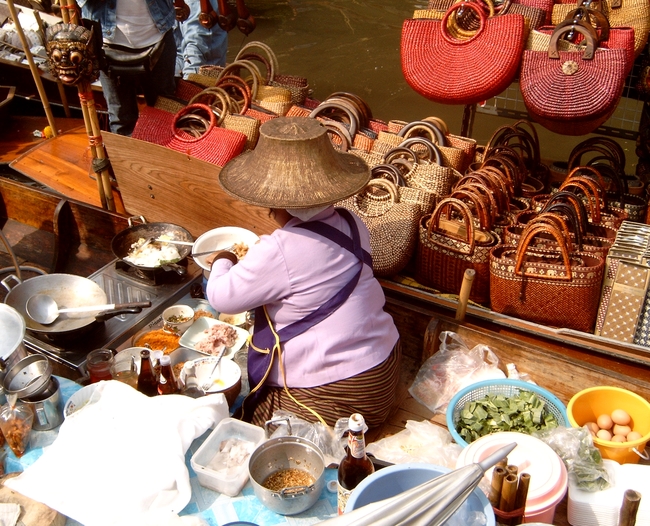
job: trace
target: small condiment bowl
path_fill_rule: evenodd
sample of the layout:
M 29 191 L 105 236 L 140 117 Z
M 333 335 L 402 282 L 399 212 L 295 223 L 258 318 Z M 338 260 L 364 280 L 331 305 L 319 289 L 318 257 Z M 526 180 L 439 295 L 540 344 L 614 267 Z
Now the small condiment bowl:
M 174 305 L 164 310 L 162 315 L 163 323 L 163 328 L 168 331 L 180 335 L 184 333 L 192 324 L 194 320 L 194 310 L 190 306 L 178 304 L 180 305 Z

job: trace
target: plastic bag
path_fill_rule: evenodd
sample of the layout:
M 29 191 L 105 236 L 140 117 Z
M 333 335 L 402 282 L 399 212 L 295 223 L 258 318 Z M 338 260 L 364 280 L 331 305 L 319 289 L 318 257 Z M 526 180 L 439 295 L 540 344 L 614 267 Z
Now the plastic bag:
M 420 422 L 409 420 L 406 424 L 405 429 L 393 435 L 367 445 L 367 452 L 373 454 L 376 458 L 396 464 L 415 462 L 423 462 L 455 469 L 458 456 L 462 450 L 461 446 L 453 442 L 451 435 L 446 429 L 425 420 Z
M 614 481 L 614 475 L 605 468 L 600 451 L 595 447 L 589 430 L 585 427 L 577 428 L 558 427 L 550 430 L 533 432 L 533 436 L 539 438 L 551 447 L 565 463 L 569 476 L 575 483 L 578 488 L 584 491 L 591 492 L 600 491 L 608 488 Z
M 278 410 L 273 413 L 273 422 L 278 425 L 269 438 L 273 438 L 283 436 L 296 436 L 304 438 L 310 441 L 320 448 L 325 458 L 325 465 L 327 466 L 338 463 L 346 454 L 339 436 L 334 431 L 331 427 L 324 425 L 319 422 L 315 423 L 311 423 L 304 420 L 287 411 Z M 284 420 L 285 423 L 288 418 L 291 429 L 290 433 L 287 425 L 282 425 Z M 345 417 L 346 428 L 348 419 Z
M 409 389 L 409 393 L 419 402 L 435 413 L 444 413 L 451 398 L 460 390 L 466 386 L 482 380 L 505 378 L 504 372 L 498 367 L 499 361 L 497 356 L 487 345 L 479 344 L 470 350 L 460 336 L 453 332 L 445 331 L 440 334 L 441 343 L 438 352 L 426 360 L 422 365 Z

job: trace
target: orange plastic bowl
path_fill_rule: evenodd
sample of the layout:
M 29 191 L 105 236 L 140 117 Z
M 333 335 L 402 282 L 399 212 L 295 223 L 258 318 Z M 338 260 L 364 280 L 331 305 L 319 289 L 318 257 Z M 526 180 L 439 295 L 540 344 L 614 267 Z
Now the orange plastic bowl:
M 574 427 L 581 427 L 588 422 L 595 422 L 600 414 L 610 414 L 616 409 L 624 409 L 631 417 L 630 427 L 642 435 L 640 439 L 622 443 L 604 440 L 593 436 L 593 441 L 600 451 L 603 457 L 622 463 L 638 463 L 640 458 L 649 459 L 648 454 L 645 450 L 646 443 L 650 440 L 650 403 L 642 397 L 633 392 L 621 388 L 606 386 L 600 386 L 583 390 L 574 395 L 567 406 L 567 412 L 570 423 Z

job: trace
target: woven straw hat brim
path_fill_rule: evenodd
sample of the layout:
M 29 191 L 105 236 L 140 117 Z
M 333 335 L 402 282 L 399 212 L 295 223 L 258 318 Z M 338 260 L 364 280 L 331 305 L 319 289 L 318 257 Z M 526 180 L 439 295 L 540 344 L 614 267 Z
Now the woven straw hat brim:
M 324 127 L 317 120 L 303 117 L 279 117 L 261 125 L 259 142 L 254 150 L 242 154 L 228 162 L 220 172 L 219 181 L 227 193 L 247 203 L 262 207 L 300 209 L 332 204 L 359 192 L 370 179 L 370 168 L 360 157 L 335 150 Z

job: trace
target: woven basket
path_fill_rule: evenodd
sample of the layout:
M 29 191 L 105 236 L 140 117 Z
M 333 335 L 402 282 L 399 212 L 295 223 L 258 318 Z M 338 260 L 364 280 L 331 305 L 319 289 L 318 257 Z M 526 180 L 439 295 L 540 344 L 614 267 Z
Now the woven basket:
M 259 120 L 253 117 L 245 115 L 227 114 L 225 117 L 221 126 L 226 129 L 237 131 L 243 133 L 247 138 L 245 149 L 250 150 L 254 149 L 259 138 L 259 129 L 261 124 Z
M 458 179 L 458 173 L 450 167 L 444 167 L 437 164 L 416 164 L 404 177 L 408 186 L 410 187 L 423 189 L 434 194 L 440 198 L 445 197 L 449 195 L 452 187 Z
M 201 65 L 198 71 L 199 75 L 206 76 L 214 78 L 219 78 L 220 75 L 224 68 L 223 66 L 211 65 Z
M 153 107 L 175 114 L 179 111 L 186 106 L 186 103 L 180 101 L 172 98 L 162 96 L 158 96 Z
M 365 150 L 353 149 L 355 148 L 349 150 L 349 153 L 355 154 L 361 158 L 367 163 L 370 168 L 373 168 L 383 163 L 384 159 L 383 155 L 373 152 L 366 152 Z
M 366 187 L 359 193 L 341 202 L 336 206 L 342 206 L 359 216 L 369 230 L 374 274 L 379 277 L 388 277 L 399 273 L 407 266 L 414 252 L 417 240 L 417 226 L 420 213 L 420 207 L 412 203 L 400 202 L 398 190 L 391 182 L 384 179 L 371 179 Z M 385 193 L 377 195 L 374 189 L 381 189 Z
M 566 406 L 553 394 L 540 386 L 519 380 L 511 379 L 503 379 L 501 380 L 488 380 L 470 384 L 459 391 L 450 401 L 447 407 L 446 416 L 447 427 L 455 442 L 464 448 L 469 444 L 456 432 L 456 427 L 460 419 L 460 415 L 466 403 L 483 399 L 487 394 L 501 395 L 508 397 L 515 397 L 522 391 L 534 392 L 540 400 L 545 403 L 544 410 L 553 414 L 559 427 L 570 427 Z
M 187 81 L 192 82 L 201 86 L 204 88 L 217 86 L 217 78 L 212 76 L 207 76 L 202 74 L 194 73 L 190 73 L 187 78 Z

